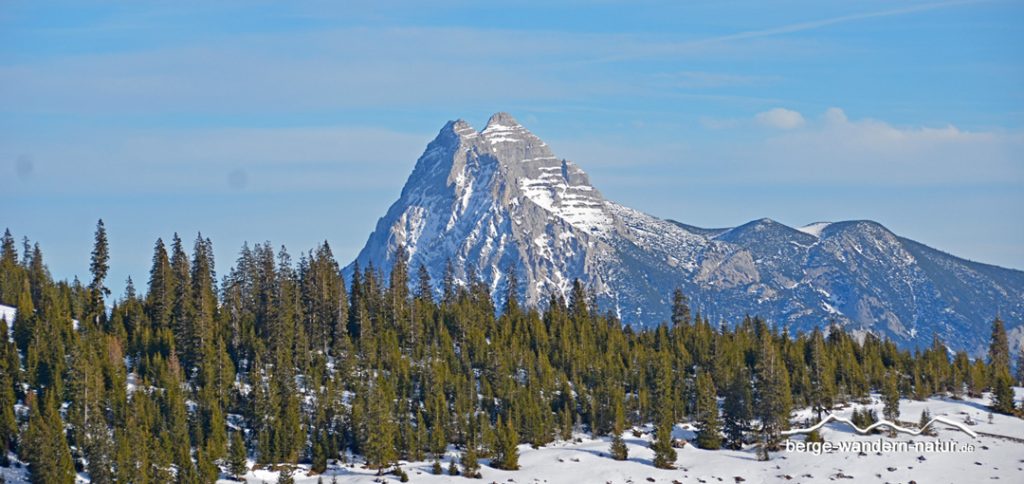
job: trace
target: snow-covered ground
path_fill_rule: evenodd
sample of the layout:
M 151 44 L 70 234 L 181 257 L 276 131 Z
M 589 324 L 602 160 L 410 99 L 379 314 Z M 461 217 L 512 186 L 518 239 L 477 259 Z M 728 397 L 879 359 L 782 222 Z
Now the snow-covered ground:
M 8 339 L 13 341 L 13 324 L 17 313 L 17 309 L 13 307 L 4 305 L 0 305 L 0 320 L 4 320 L 6 322 L 8 330 Z
M 974 421 L 970 428 L 980 435 L 974 438 L 948 425 L 938 425 L 936 436 L 924 437 L 897 436 L 893 440 L 922 442 L 937 441 L 972 445 L 975 450 L 962 452 L 857 453 L 839 451 L 817 455 L 806 452 L 775 452 L 769 462 L 758 461 L 753 446 L 740 451 L 725 450 L 709 451 L 688 446 L 678 450 L 677 470 L 664 470 L 653 468 L 649 434 L 635 438 L 630 431 L 624 434 L 630 457 L 627 461 L 616 461 L 607 456 L 609 439 L 591 439 L 579 434 L 580 442 L 560 442 L 538 449 L 520 445 L 520 471 L 504 471 L 491 468 L 482 462 L 481 471 L 484 483 L 671 483 L 675 481 L 687 483 L 809 483 L 847 480 L 852 483 L 904 483 L 912 481 L 923 483 L 1024 482 L 1024 419 L 995 414 L 989 423 L 988 398 L 959 400 L 932 398 L 926 401 L 902 400 L 900 420 L 915 422 L 926 407 L 933 416 L 941 416 L 957 422 Z M 297 469 L 294 478 L 300 484 L 314 484 L 319 477 L 327 484 L 334 478 L 341 483 L 397 482 L 398 478 L 391 475 L 378 478 L 374 472 L 357 465 L 353 467 L 331 467 L 323 476 L 307 476 L 304 468 Z M 402 463 L 413 483 L 456 483 L 475 482 L 461 477 L 431 475 L 431 462 Z M 859 436 L 843 424 L 831 422 L 821 433 L 828 442 L 870 442 L 890 439 L 883 435 Z M 0 469 L 6 483 L 28 483 L 26 469 L 14 466 Z M 246 475 L 248 483 L 276 483 L 278 473 L 260 470 Z M 689 439 L 694 436 L 691 426 L 685 424 L 675 427 L 675 438 Z M 881 413 L 881 404 L 876 395 L 869 407 Z M 810 410 L 795 411 L 795 420 L 809 417 Z M 853 406 L 836 412 L 848 418 Z M 1015 388 L 1018 400 L 1024 396 L 1024 388 Z M 984 434 L 1006 436 L 1017 440 L 996 437 Z M 458 459 L 458 451 L 449 454 Z M 81 475 L 79 482 L 88 482 Z M 447 469 L 447 459 L 441 463 Z M 234 481 L 220 480 L 226 484 Z
M 9 328 L 13 323 L 16 316 L 17 309 L 13 307 L 4 305 L 0 305 L 0 318 L 6 321 Z
M 976 432 L 1001 435 L 1022 440 L 1017 441 L 984 435 L 974 438 L 947 425 L 938 425 L 936 436 L 926 437 L 897 436 L 898 441 L 953 441 L 974 446 L 974 451 L 941 453 L 920 451 L 884 454 L 835 451 L 819 455 L 801 452 L 776 452 L 768 462 L 757 461 L 754 447 L 738 451 L 725 450 L 709 451 L 688 446 L 678 450 L 677 470 L 662 470 L 653 468 L 649 434 L 638 438 L 627 432 L 625 438 L 629 451 L 628 461 L 614 461 L 607 454 L 610 440 L 582 438 L 580 442 L 554 444 L 538 449 L 520 445 L 520 471 L 501 471 L 482 464 L 482 482 L 549 483 L 642 483 L 646 482 L 745 483 L 805 483 L 847 479 L 851 482 L 987 482 L 997 479 L 1001 482 L 1024 482 L 1024 420 L 995 414 L 989 424 L 988 398 L 959 400 L 933 398 L 926 401 L 902 400 L 900 420 L 916 422 L 926 407 L 933 416 L 942 416 L 961 423 L 969 417 L 975 423 L 970 428 Z M 324 476 L 308 476 L 300 469 L 295 476 L 298 483 L 331 482 L 332 476 L 342 483 L 371 482 L 377 478 L 371 470 L 355 467 L 331 467 Z M 430 461 L 403 464 L 412 482 L 436 483 L 451 482 L 471 482 L 462 477 L 432 475 Z M 843 424 L 831 423 L 821 433 L 830 442 L 890 440 L 884 435 L 859 436 Z M 277 472 L 257 471 L 247 476 L 248 482 L 276 482 Z M 693 438 L 690 425 L 678 425 L 675 430 L 676 438 Z M 808 417 L 811 411 L 805 409 L 795 413 L 796 419 Z M 881 403 L 876 396 L 871 406 L 881 415 Z M 384 482 L 398 482 L 397 476 L 384 476 Z M 848 417 L 854 407 L 836 411 Z M 1024 396 L 1024 389 L 1016 388 L 1018 399 Z M 447 469 L 447 460 L 441 463 Z

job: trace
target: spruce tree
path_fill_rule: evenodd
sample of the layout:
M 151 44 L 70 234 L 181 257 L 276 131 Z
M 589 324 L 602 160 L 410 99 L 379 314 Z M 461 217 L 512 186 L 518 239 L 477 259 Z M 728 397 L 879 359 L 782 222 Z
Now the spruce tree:
M 988 355 L 990 365 L 993 375 L 1002 369 L 1009 369 L 1010 356 L 1008 339 L 1003 321 L 997 316 L 993 321 L 992 326 L 990 343 Z
M 299 456 L 299 452 L 305 441 L 304 433 L 301 427 L 301 410 L 297 392 L 290 372 L 280 371 L 275 367 L 274 375 L 277 382 L 275 386 L 278 396 L 277 400 L 281 405 L 275 424 L 274 433 L 278 462 L 295 463 Z
M 90 272 L 93 278 L 89 286 L 92 295 L 91 308 L 90 313 L 99 316 L 105 313 L 103 301 L 105 296 L 109 295 L 110 291 L 105 285 L 105 281 L 109 268 L 109 249 L 105 227 L 101 218 L 97 223 L 95 235 L 94 247 L 91 255 Z
M 441 460 L 446 455 L 447 447 L 450 441 L 448 429 L 451 412 L 445 396 L 446 376 L 446 370 L 439 364 L 435 364 L 431 376 L 430 388 L 427 392 L 430 396 L 426 397 L 429 416 L 429 439 L 428 448 L 436 459 Z
M 1015 406 L 1013 384 L 1013 380 L 1009 373 L 1009 370 L 1005 368 L 996 368 L 993 376 L 992 391 L 992 409 L 997 412 L 1010 415 L 1014 414 Z
M 503 421 L 499 415 L 497 426 L 497 447 L 491 462 L 492 466 L 500 469 L 509 470 L 515 470 L 519 468 L 518 459 L 518 449 L 519 437 L 511 419 Z
M 967 382 L 969 395 L 976 398 L 981 396 L 982 392 L 988 387 L 988 370 L 984 362 L 979 358 L 971 365 Z
M 657 426 L 656 431 L 655 439 L 650 446 L 654 452 L 653 464 L 656 468 L 665 469 L 674 469 L 676 461 L 678 457 L 676 450 L 672 445 L 672 432 L 673 426 L 671 421 L 665 415 Z
M 315 438 L 311 445 L 311 455 L 310 459 L 311 461 L 310 470 L 315 473 L 323 473 L 327 467 L 327 452 L 326 445 L 322 438 Z
M 21 290 L 18 294 L 17 305 L 17 312 L 12 323 L 14 338 L 17 347 L 21 352 L 26 353 L 29 345 L 35 333 L 37 318 L 29 281 L 25 279 L 22 284 Z
M 0 303 L 12 306 L 16 305 L 18 294 L 21 289 L 21 280 L 23 276 L 23 268 L 18 265 L 18 255 L 15 240 L 9 229 L 5 229 L 4 234 L 0 243 Z
M 463 453 L 460 462 L 462 466 L 462 476 L 469 478 L 479 478 L 481 477 L 479 464 L 476 450 L 474 445 L 468 445 L 466 449 Z
M 812 409 L 820 420 L 824 411 L 831 410 L 835 396 L 834 375 L 821 330 L 816 326 L 811 336 L 808 346 L 807 362 L 809 369 L 810 394 L 809 398 Z
M 624 429 L 624 411 L 621 396 L 616 398 L 615 402 L 614 417 L 614 423 L 612 431 L 612 439 L 610 449 L 610 453 L 613 459 L 620 461 L 628 459 L 628 449 L 622 437 Z
M 29 398 L 30 416 L 25 431 L 21 456 L 28 464 L 31 481 L 38 484 L 69 484 L 75 482 L 75 474 L 70 453 L 64 433 L 64 426 L 57 409 L 55 398 L 48 392 L 40 402 L 34 398 Z
M 381 476 L 384 470 L 392 465 L 396 458 L 396 451 L 394 446 L 395 436 L 394 420 L 389 407 L 392 400 L 390 391 L 386 388 L 388 384 L 383 378 L 378 378 L 372 386 L 370 392 L 369 402 L 367 438 L 365 445 L 365 454 L 368 466 L 372 469 L 376 469 Z
M 281 468 L 277 482 L 277 484 L 295 484 L 294 473 L 293 469 L 289 466 L 285 466 Z
M 776 450 L 780 437 L 780 432 L 788 427 L 791 399 L 789 379 L 783 360 L 778 354 L 770 330 L 762 329 L 759 339 L 757 359 L 755 369 L 754 402 L 754 416 L 760 420 L 761 448 L 761 457 L 767 459 L 769 450 Z
M 673 292 L 672 299 L 672 303 L 671 322 L 674 327 L 689 324 L 691 315 L 687 297 L 683 293 L 681 289 L 677 287 Z
M 992 389 L 992 409 L 997 412 L 1011 415 L 1015 410 L 1014 392 L 1012 387 L 1013 379 L 1010 373 L 1010 358 L 1008 341 L 1004 325 L 1001 319 L 996 317 L 992 324 L 991 340 L 989 350 L 989 379 Z
M 410 452 L 411 459 L 415 461 L 421 461 L 425 459 L 424 451 L 425 447 L 428 443 L 427 425 L 419 408 L 417 408 L 415 415 L 416 427 L 414 437 L 414 445 Z
M 697 394 L 696 411 L 698 432 L 697 433 L 697 445 L 704 449 L 718 449 L 721 445 L 720 427 L 716 391 L 710 373 L 705 371 L 698 376 L 697 383 Z
M 569 405 L 564 405 L 562 410 L 559 415 L 559 437 L 564 441 L 571 441 L 573 434 L 574 420 L 575 412 L 571 409 Z
M 24 254 L 28 259 L 27 267 L 28 277 L 33 304 L 38 308 L 42 307 L 44 303 L 43 293 L 51 282 L 49 271 L 43 259 L 42 251 L 39 243 L 34 243 L 30 254 L 26 245 Z M 76 304 L 75 313 L 80 314 L 84 313 L 90 303 L 90 297 L 87 290 L 81 287 L 75 278 L 75 285 L 77 294 L 75 304 Z
M 167 328 L 170 324 L 173 296 L 174 280 L 171 268 L 169 256 L 163 241 L 158 238 L 155 244 L 149 278 L 149 289 L 146 295 L 146 311 L 155 330 Z
M 197 482 L 216 482 L 218 476 L 221 471 L 214 460 L 210 458 L 209 453 L 204 449 L 199 448 L 195 453 L 196 455 L 196 468 Z
M 677 458 L 677 454 L 672 445 L 672 430 L 674 426 L 675 409 L 672 386 L 674 380 L 670 358 L 667 350 L 659 352 L 655 385 L 658 402 L 656 437 L 651 446 L 655 454 L 653 462 L 655 467 L 665 469 L 672 469 Z
M 228 460 L 227 461 L 227 469 L 230 475 L 237 479 L 241 479 L 248 471 L 247 452 L 241 430 L 232 432 L 231 436 Z
M 186 374 L 191 370 L 187 365 L 191 363 L 193 335 L 192 327 L 194 316 L 190 264 L 181 239 L 178 235 L 174 234 L 172 246 L 172 253 L 170 261 L 171 271 L 174 283 L 171 296 L 170 325 L 173 332 L 177 350 L 176 354 L 179 362 L 185 365 L 184 369 Z
M 928 426 L 932 418 L 929 411 L 926 407 L 921 413 L 918 426 L 920 430 L 922 435 L 926 435 L 930 436 L 935 435 L 935 431 L 932 427 Z
M 16 379 L 20 371 L 17 350 L 14 344 L 9 342 L 7 338 L 0 338 L 0 463 L 5 467 L 8 463 L 7 452 L 11 450 L 16 440 L 18 430 L 16 418 L 14 411 L 16 400 L 14 389 Z M 8 335 L 8 326 L 5 319 L 0 319 L 0 335 Z
M 883 412 L 883 416 L 887 421 L 897 423 L 900 413 L 900 395 L 897 380 L 897 374 L 895 370 L 890 370 L 887 374 L 884 381 L 884 385 L 882 389 L 882 398 L 884 403 Z M 889 432 L 890 436 L 895 436 L 895 429 L 890 427 Z

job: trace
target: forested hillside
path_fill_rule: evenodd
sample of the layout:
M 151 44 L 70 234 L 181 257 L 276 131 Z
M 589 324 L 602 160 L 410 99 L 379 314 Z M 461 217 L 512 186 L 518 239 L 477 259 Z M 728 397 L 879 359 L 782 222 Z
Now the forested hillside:
M 356 462 L 401 477 L 400 460 L 440 459 L 450 445 L 461 450 L 460 462 L 437 462 L 436 471 L 475 476 L 481 464 L 510 470 L 518 467 L 517 443 L 544 445 L 580 432 L 613 436 L 610 458 L 626 458 L 620 436 L 628 426 L 656 423 L 655 466 L 672 466 L 677 460 L 669 430 L 674 423 L 693 419 L 700 430 L 694 444 L 706 448 L 759 445 L 764 459 L 776 448 L 794 407 L 810 406 L 823 412 L 839 402 L 863 399 L 873 389 L 889 397 L 994 392 L 994 411 L 1014 414 L 1010 350 L 1001 321 L 994 321 L 988 361 L 971 360 L 964 351 L 951 357 L 941 340 L 925 351 L 910 353 L 869 334 L 860 341 L 825 321 L 809 335 L 779 332 L 755 316 L 736 315 L 729 325 L 690 312 L 686 295 L 676 290 L 668 324 L 641 331 L 596 308 L 593 293 L 576 281 L 567 300 L 552 295 L 540 309 L 520 304 L 513 270 L 503 308 L 494 307 L 489 287 L 470 273 L 468 284 L 457 284 L 450 266 L 437 294 L 423 267 L 408 267 L 402 254 L 386 275 L 371 267 L 358 268 L 347 286 L 327 242 L 295 258 L 268 243 L 243 246 L 232 268 L 217 274 L 210 240 L 198 235 L 190 247 L 175 234 L 168 245 L 157 239 L 145 291 L 128 279 L 122 298 L 110 298 L 106 233 L 102 221 L 97 225 L 88 281 L 53 281 L 39 244 L 19 246 L 8 230 L 0 251 L 0 303 L 18 308 L 13 321 L 0 320 L 0 331 L 10 331 L 11 338 L 0 343 L 0 444 L 6 448 L 3 465 L 28 465 L 34 483 L 71 483 L 78 472 L 96 482 L 209 482 L 246 473 L 249 465 L 286 467 L 303 461 L 318 473 L 337 461 Z

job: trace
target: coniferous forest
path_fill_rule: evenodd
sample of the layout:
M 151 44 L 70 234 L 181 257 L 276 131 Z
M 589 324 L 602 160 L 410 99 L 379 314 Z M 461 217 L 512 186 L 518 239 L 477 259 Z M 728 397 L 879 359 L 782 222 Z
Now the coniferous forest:
M 156 240 L 147 281 L 125 281 L 121 297 L 112 297 L 106 232 L 101 220 L 96 227 L 88 281 L 54 281 L 39 244 L 17 243 L 9 231 L 4 234 L 0 254 L 0 303 L 18 308 L 12 325 L 0 324 L 12 337 L 0 343 L 0 444 L 6 448 L 2 465 L 27 465 L 34 483 L 66 483 L 85 472 L 93 482 L 204 483 L 244 474 L 252 466 L 283 468 L 306 462 L 317 473 L 338 462 L 362 465 L 407 479 L 399 461 L 434 461 L 434 471 L 476 477 L 481 466 L 517 469 L 519 444 L 541 446 L 582 433 L 610 437 L 609 459 L 627 459 L 622 432 L 653 428 L 654 466 L 672 467 L 677 461 L 673 424 L 692 420 L 699 430 L 693 445 L 708 449 L 756 446 L 762 459 L 772 458 L 794 408 L 811 407 L 819 416 L 840 402 L 857 402 L 878 391 L 887 402 L 945 394 L 955 397 L 992 392 L 993 411 L 1018 414 L 1012 388 L 1024 375 L 1011 376 L 1011 353 L 1002 321 L 994 319 L 988 358 L 971 359 L 965 351 L 952 356 L 939 338 L 928 348 L 909 351 L 869 334 L 857 338 L 826 321 L 811 334 L 791 334 L 749 314 L 713 322 L 689 307 L 685 294 L 675 290 L 671 312 L 657 328 L 638 329 L 595 306 L 589 289 L 576 282 L 567 297 L 553 294 L 543 308 L 524 307 L 517 299 L 514 267 L 505 301 L 497 308 L 486 284 L 470 274 L 468 282 L 455 281 L 452 268 L 438 285 L 422 267 L 408 267 L 401 252 L 387 274 L 374 267 L 359 268 L 347 284 L 327 242 L 297 256 L 267 243 L 243 246 L 231 267 L 217 271 L 209 238 Z M 443 459 L 451 445 L 460 451 L 459 461 Z

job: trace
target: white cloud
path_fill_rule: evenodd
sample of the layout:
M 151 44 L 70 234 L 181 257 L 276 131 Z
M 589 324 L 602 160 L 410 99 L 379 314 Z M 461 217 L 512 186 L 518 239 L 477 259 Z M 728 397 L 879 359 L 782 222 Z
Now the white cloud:
M 749 42 L 754 40 L 778 37 L 801 32 L 820 29 L 834 25 L 877 18 L 905 15 L 939 9 L 975 4 L 986 0 L 955 0 L 949 1 L 912 5 L 904 7 L 836 16 L 817 20 L 787 24 L 769 28 L 741 31 L 729 34 L 713 36 L 680 42 L 659 45 L 657 50 L 634 51 L 598 59 L 597 62 L 615 62 L 639 59 L 680 55 L 722 46 L 739 41 Z
M 824 115 L 824 120 L 827 124 L 834 125 L 839 125 L 847 123 L 848 119 L 845 113 L 842 109 L 836 107 L 832 107 L 827 109 Z
M 754 117 L 758 123 L 769 127 L 786 130 L 794 129 L 803 126 L 805 122 L 804 118 L 799 112 L 783 108 L 775 108 L 768 111 L 759 113 Z
M 1024 152 L 1024 133 L 997 130 L 989 131 L 969 131 L 950 125 L 937 127 L 919 126 L 897 126 L 884 121 L 868 118 L 850 120 L 843 109 L 832 107 L 812 122 L 805 122 L 802 117 L 789 119 L 788 127 L 803 124 L 803 129 L 791 130 L 754 141 L 726 156 L 735 156 L 738 164 L 745 159 L 762 159 L 749 174 L 765 181 L 902 184 L 1024 183 L 1024 166 L 1020 162 L 1019 153 Z M 784 112 L 799 114 L 786 110 L 772 110 L 778 114 L 766 117 L 779 122 L 778 127 L 786 126 Z
M 963 0 L 959 1 L 951 1 L 922 4 L 892 9 L 845 15 L 804 22 L 789 24 L 771 28 L 756 30 L 752 30 L 705 39 L 700 42 L 721 42 L 782 35 L 817 29 L 837 24 L 882 17 L 897 16 L 943 8 L 974 4 L 978 0 Z

